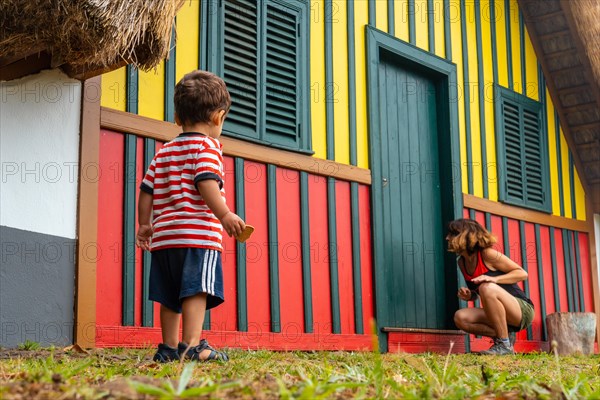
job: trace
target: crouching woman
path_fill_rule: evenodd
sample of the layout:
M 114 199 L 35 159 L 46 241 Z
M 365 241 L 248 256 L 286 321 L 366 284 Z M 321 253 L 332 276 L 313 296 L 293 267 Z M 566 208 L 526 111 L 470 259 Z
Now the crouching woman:
M 514 344 L 515 332 L 525 329 L 532 323 L 534 312 L 533 304 L 516 283 L 526 280 L 528 275 L 524 269 L 512 260 L 492 247 L 496 241 L 495 237 L 477 222 L 469 219 L 459 219 L 449 223 L 447 238 L 449 251 L 459 255 L 457 262 L 468 286 L 458 289 L 458 297 L 465 301 L 475 300 L 478 296 L 481 300 L 482 308 L 466 308 L 458 310 L 454 316 L 455 325 L 466 332 L 492 338 L 494 342 L 490 349 L 481 352 L 481 354 L 492 355 L 514 354 Z

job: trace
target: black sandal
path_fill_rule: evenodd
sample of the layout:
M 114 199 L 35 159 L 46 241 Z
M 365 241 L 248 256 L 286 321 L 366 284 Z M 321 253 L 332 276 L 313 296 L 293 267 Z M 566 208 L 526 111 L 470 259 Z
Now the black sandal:
M 199 345 L 194 347 L 190 348 L 185 355 L 185 358 L 194 361 L 222 361 L 226 362 L 229 361 L 229 357 L 225 352 L 219 351 L 210 346 L 206 340 L 202 339 Z M 188 345 L 182 342 L 178 346 L 181 355 L 187 349 Z M 199 356 L 205 350 L 210 350 L 209 356 L 204 359 Z

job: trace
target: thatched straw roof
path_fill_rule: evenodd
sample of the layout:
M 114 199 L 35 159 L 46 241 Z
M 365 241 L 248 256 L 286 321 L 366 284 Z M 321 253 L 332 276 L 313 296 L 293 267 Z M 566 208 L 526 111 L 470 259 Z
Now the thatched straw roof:
M 66 65 L 75 70 L 106 68 L 130 63 L 146 70 L 152 68 L 168 55 L 174 18 L 178 10 L 183 4 L 183 0 L 3 0 L 0 3 L 0 59 L 13 60 L 43 52 L 51 54 L 51 67 Z
M 594 211 L 600 213 L 600 0 L 518 0 L 534 47 L 546 78 L 549 91 L 560 118 L 561 125 L 579 173 Z
M 600 0 L 577 0 L 575 1 L 569 1 L 569 6 L 575 22 L 575 28 L 584 46 L 584 50 L 590 62 L 596 85 L 600 85 Z

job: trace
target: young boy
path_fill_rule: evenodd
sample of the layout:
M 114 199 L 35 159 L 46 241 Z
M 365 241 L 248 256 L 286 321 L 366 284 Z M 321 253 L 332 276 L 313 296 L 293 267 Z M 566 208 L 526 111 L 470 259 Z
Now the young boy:
M 230 236 L 239 236 L 245 227 L 244 221 L 226 207 L 223 183 L 224 178 L 222 152 L 218 139 L 232 101 L 223 80 L 212 73 L 198 70 L 186 74 L 176 86 L 174 96 L 175 120 L 184 132 L 163 147 L 155 156 L 141 184 L 138 205 L 139 230 L 136 236 L 136 245 L 152 252 L 149 299 L 160 303 L 160 319 L 162 331 L 162 341 L 153 359 L 159 362 L 178 360 L 183 357 L 194 360 L 228 360 L 228 355 L 214 349 L 204 340 L 200 341 L 205 311 L 224 302 L 221 256 L 223 227 Z M 182 342 L 178 339 L 181 313 L 183 317 Z

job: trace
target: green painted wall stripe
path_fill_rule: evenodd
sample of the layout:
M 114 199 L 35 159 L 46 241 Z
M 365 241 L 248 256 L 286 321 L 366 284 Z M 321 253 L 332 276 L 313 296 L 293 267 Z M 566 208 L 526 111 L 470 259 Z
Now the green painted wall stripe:
M 447 60 L 452 60 L 452 44 L 450 24 L 450 9 L 449 0 L 443 0 L 443 9 L 445 42 L 445 51 Z
M 585 312 L 586 308 L 585 307 L 585 301 L 583 289 L 582 270 L 580 255 L 580 246 L 579 233 L 574 231 L 574 238 L 575 242 L 574 251 L 576 264 L 578 288 L 579 300 L 579 312 Z
M 427 8 L 428 22 L 428 38 L 429 52 L 435 54 L 436 49 L 435 44 L 435 21 L 434 4 L 434 0 L 427 0 L 427 4 L 428 10 Z
M 246 244 L 236 241 L 236 264 L 237 286 L 237 296 L 238 302 L 237 309 L 238 331 L 248 331 L 247 304 L 247 290 L 246 267 Z M 244 160 L 241 158 L 235 158 L 235 197 L 236 213 L 241 219 L 245 220 L 245 199 Z
M 521 220 L 519 222 L 520 243 L 521 255 L 521 260 L 523 269 L 527 272 L 529 272 L 528 260 L 527 253 L 527 247 L 525 227 L 525 222 Z M 529 284 L 529 280 L 524 280 L 524 290 L 525 294 L 529 299 L 531 296 Z M 532 340 L 533 334 L 531 324 L 527 329 L 527 340 Z
M 349 144 L 350 154 L 349 156 L 351 165 L 357 165 L 357 143 L 356 120 L 356 86 L 355 33 L 355 19 L 354 2 L 350 0 L 347 4 L 347 26 L 348 48 L 348 94 L 349 116 Z
M 275 165 L 268 164 L 267 169 L 267 183 L 268 223 L 269 257 L 270 304 L 271 308 L 271 332 L 281 332 L 280 305 L 279 270 L 278 239 L 277 208 L 277 187 L 276 183 L 277 179 L 276 174 L 277 170 Z
M 476 220 L 476 211 L 473 209 L 469 209 L 469 218 L 473 220 Z M 480 301 L 479 296 L 478 298 L 474 300 L 474 307 L 479 308 L 480 306 Z M 479 338 L 482 336 L 477 336 L 475 337 Z
M 332 25 L 333 21 L 332 8 L 332 0 L 325 0 L 325 16 L 331 16 L 325 19 L 325 49 L 326 89 L 326 155 L 328 160 L 335 160 L 334 111 L 334 104 L 335 100 L 334 96 L 335 90 L 334 92 L 335 83 L 333 77 L 333 50 L 332 46 L 333 38 Z
M 139 87 L 138 78 L 138 70 L 131 65 L 127 65 L 126 68 L 126 112 L 137 114 L 138 112 L 138 85 Z
M 151 253 L 148 251 L 143 251 L 142 270 L 143 270 L 142 301 L 142 326 L 151 327 L 154 325 L 154 302 L 149 299 L 149 281 L 151 262 Z M 147 171 L 155 154 L 155 139 L 144 138 L 144 171 Z
M 568 303 L 568 311 L 570 312 L 575 311 L 574 304 L 572 284 L 572 270 L 570 248 L 569 231 L 565 229 L 562 229 L 563 254 L 566 282 L 567 293 Z
M 552 276 L 552 280 L 554 285 L 553 290 L 554 288 L 554 293 L 555 311 L 560 313 L 561 309 L 560 304 L 559 281 L 558 277 L 556 257 L 555 236 L 555 228 L 550 226 L 550 244 L 551 254 Z
M 334 178 L 329 177 L 327 180 L 327 190 L 328 194 L 327 198 L 328 212 L 328 244 L 330 277 L 331 297 L 332 317 L 332 333 L 341 333 L 340 307 L 339 296 L 338 260 L 337 247 L 337 230 L 336 207 L 336 191 Z
M 359 205 L 359 185 L 355 182 L 351 182 L 350 186 L 351 192 L 352 245 L 353 282 L 354 298 L 355 332 L 358 334 L 364 334 L 362 299 L 362 283 L 361 260 L 360 243 L 361 245 L 360 230 Z
M 310 221 L 309 217 L 310 213 L 309 193 L 308 182 L 308 172 L 300 171 L 300 192 L 301 214 L 301 229 L 302 251 L 302 268 L 303 290 L 305 333 L 313 333 L 313 316 L 312 293 L 311 261 L 310 242 Z
M 571 274 L 571 282 L 573 302 L 574 304 L 573 311 L 579 312 L 579 299 L 577 287 L 578 286 L 577 277 L 577 273 L 575 256 L 574 243 L 574 231 L 568 231 L 568 235 L 567 240 L 568 240 L 570 263 L 569 267 Z
M 525 39 L 524 35 L 525 33 L 522 13 L 518 9 L 519 19 L 520 45 L 521 64 L 522 82 L 522 93 L 527 97 L 527 85 L 526 64 Z
M 395 8 L 394 4 L 395 0 L 387 0 L 388 24 L 388 33 L 393 36 L 395 35 Z M 353 3 L 353 1 L 349 1 L 348 4 Z
M 470 113 L 470 102 L 471 104 L 470 96 L 469 73 L 468 59 L 469 59 L 466 30 L 466 17 L 465 2 L 461 1 L 460 4 L 461 20 L 462 42 L 463 68 L 464 85 L 463 89 L 465 112 L 465 128 L 466 132 L 467 162 L 468 188 L 468 194 L 474 194 L 473 181 L 473 174 L 472 169 L 473 165 L 472 156 L 471 126 L 470 125 L 471 118 Z
M 563 183 L 562 170 L 561 143 L 560 136 L 561 138 L 560 127 L 560 122 L 557 111 L 555 109 L 554 113 L 555 117 L 555 136 L 557 156 L 556 161 L 557 161 L 558 183 L 560 207 L 560 215 L 564 217 L 565 216 L 564 203 Z
M 574 163 L 571 151 L 569 148 L 568 155 L 569 170 L 570 184 L 570 190 L 572 215 L 571 218 L 573 219 L 577 219 L 576 202 L 575 189 L 575 185 L 574 181 L 575 177 L 574 172 Z
M 511 21 L 510 8 L 510 0 L 504 0 L 505 30 L 506 34 L 507 52 L 507 61 L 508 83 L 508 87 L 514 90 L 514 83 L 512 63 L 512 38 L 510 22 Z
M 416 34 L 415 11 L 415 0 L 408 0 L 408 12 L 409 34 L 409 42 L 414 45 L 416 44 Z
M 375 1 L 378 1 L 376 0 L 365 0 L 368 1 L 368 24 L 374 27 L 376 27 L 376 5 Z M 326 2 L 329 0 L 325 0 Z
M 174 123 L 175 122 L 174 115 L 174 98 L 173 98 L 176 81 L 176 46 L 175 48 L 176 39 L 175 26 L 173 26 L 171 40 L 172 47 L 169 53 L 169 58 L 165 62 L 165 68 L 164 75 L 165 73 L 164 91 L 165 95 L 164 102 L 164 117 L 166 121 Z
M 122 313 L 122 322 L 123 326 L 134 326 L 135 290 L 135 255 L 136 203 L 136 153 L 137 139 L 135 135 L 125 134 L 124 163 L 124 183 L 123 246 L 122 250 L 123 258 L 122 262 L 123 270 L 123 285 L 122 292 L 123 296 Z
M 510 248 L 508 224 L 508 220 L 506 217 L 502 217 L 502 221 L 503 241 L 503 250 L 505 255 L 510 258 Z
M 536 246 L 537 262 L 538 282 L 539 286 L 540 308 L 542 320 L 542 340 L 545 341 L 547 340 L 546 316 L 546 304 L 544 282 L 544 272 L 543 264 L 544 266 L 544 261 L 542 257 L 542 253 L 540 233 L 540 228 L 539 224 L 534 224 L 535 234 L 535 240 Z
M 209 30 L 209 25 L 214 18 L 209 18 L 209 4 L 215 2 L 205 1 L 201 1 L 200 6 L 200 13 L 199 20 L 201 21 L 200 25 L 199 34 L 199 56 L 198 65 L 201 70 L 207 70 L 208 62 L 208 56 L 207 41 Z
M 498 53 L 497 49 L 496 26 L 496 19 L 495 0 L 489 0 L 490 19 L 491 31 L 492 58 L 493 74 L 493 80 L 495 84 L 499 84 L 498 79 L 499 81 L 498 74 Z
M 481 11 L 480 0 L 474 0 L 475 10 L 476 40 L 478 66 L 478 81 L 476 84 L 478 88 L 479 102 L 479 113 L 480 121 L 486 121 L 485 104 L 485 87 L 482 48 L 482 32 L 480 12 Z M 485 123 L 480 123 L 480 140 L 482 165 L 483 197 L 485 198 L 489 198 L 488 178 L 486 143 L 486 127 Z
M 538 75 L 538 94 L 540 101 L 544 107 L 541 108 L 542 126 L 543 132 L 546 132 L 550 137 L 550 132 L 548 132 L 548 120 L 546 92 L 546 83 L 544 75 L 540 64 L 538 61 L 537 65 Z M 549 185 L 546 194 L 550 197 L 550 201 L 548 202 L 549 210 L 552 210 L 553 204 L 557 199 L 552 198 L 552 193 Z M 549 161 L 549 149 L 547 145 L 544 151 L 545 155 Z M 550 175 L 550 164 L 548 160 L 548 165 L 547 174 Z M 549 176 L 548 179 L 549 182 Z

